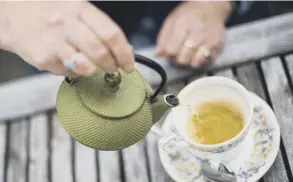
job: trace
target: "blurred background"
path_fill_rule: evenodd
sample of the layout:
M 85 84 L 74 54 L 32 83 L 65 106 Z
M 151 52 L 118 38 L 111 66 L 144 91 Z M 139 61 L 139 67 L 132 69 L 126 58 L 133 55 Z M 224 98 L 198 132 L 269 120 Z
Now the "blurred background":
M 120 1 L 112 2 L 103 2 L 93 1 L 92 3 L 97 5 L 103 9 L 107 10 L 110 9 L 107 13 L 116 20 L 118 24 L 128 22 L 130 15 L 138 24 L 126 26 L 124 30 L 127 35 L 130 42 L 135 49 L 142 48 L 154 45 L 156 41 L 156 36 L 160 27 L 159 25 L 167 15 L 170 9 L 174 8 L 181 1 L 163 2 L 157 2 L 155 1 L 146 3 L 142 2 L 124 2 Z M 227 23 L 227 27 L 252 21 L 285 13 L 291 12 L 293 9 L 293 3 L 289 1 L 235 1 L 235 8 Z M 37 70 L 23 61 L 18 56 L 6 51 L 0 50 L 0 83 L 5 82 L 10 80 L 35 74 L 41 74 Z M 130 10 L 129 7 L 133 7 Z M 134 13 L 137 16 L 133 16 Z

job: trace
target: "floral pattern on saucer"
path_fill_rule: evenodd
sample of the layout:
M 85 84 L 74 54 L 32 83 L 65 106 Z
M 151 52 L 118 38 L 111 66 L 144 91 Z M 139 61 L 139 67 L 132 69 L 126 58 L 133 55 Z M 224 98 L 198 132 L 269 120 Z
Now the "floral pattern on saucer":
M 245 162 L 243 166 L 241 166 L 239 170 L 238 175 L 240 178 L 244 179 L 245 182 L 251 177 L 258 172 L 260 168 L 264 166 L 268 157 L 272 151 L 273 148 L 274 130 L 273 128 L 269 127 L 267 122 L 265 118 L 261 113 L 261 108 L 255 108 L 254 120 L 253 125 L 253 129 L 257 129 L 255 133 L 254 138 L 255 144 L 254 144 L 252 152 L 250 154 L 249 160 Z
M 255 182 L 269 169 L 275 159 L 278 152 L 280 137 L 279 127 L 272 110 L 271 110 L 267 104 L 258 97 L 252 94 L 252 99 L 258 101 L 253 105 L 260 105 L 254 108 L 254 112 L 253 121 L 248 132 L 249 137 L 247 141 L 248 146 L 242 156 L 238 159 L 234 160 L 234 169 L 236 172 L 238 182 Z M 188 146 L 181 141 L 171 140 L 168 144 L 168 151 L 160 151 L 160 156 L 164 167 L 174 180 L 179 182 L 205 182 L 200 172 L 200 160 L 189 152 L 192 148 Z M 174 128 L 167 125 L 168 121 L 164 125 L 166 124 L 165 130 L 169 132 L 174 132 Z

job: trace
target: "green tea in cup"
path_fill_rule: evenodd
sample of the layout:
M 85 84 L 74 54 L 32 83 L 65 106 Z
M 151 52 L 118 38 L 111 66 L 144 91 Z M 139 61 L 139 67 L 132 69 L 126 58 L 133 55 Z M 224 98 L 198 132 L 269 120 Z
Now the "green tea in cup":
M 188 134 L 193 141 L 197 143 L 204 144 L 218 144 L 229 140 L 236 136 L 239 132 L 240 133 L 244 126 L 244 114 L 238 106 L 234 102 L 227 100 L 208 100 L 201 103 L 194 108 L 196 112 L 191 117 L 187 125 L 187 130 Z

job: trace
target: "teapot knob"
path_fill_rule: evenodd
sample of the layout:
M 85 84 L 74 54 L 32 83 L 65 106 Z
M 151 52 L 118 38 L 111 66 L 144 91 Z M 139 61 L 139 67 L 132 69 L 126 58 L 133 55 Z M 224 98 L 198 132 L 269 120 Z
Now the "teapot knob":
M 119 84 L 121 83 L 121 79 L 122 79 L 121 75 L 118 71 L 116 72 L 111 73 L 107 73 L 104 75 L 104 79 L 106 87 L 111 91 L 117 91 L 119 88 Z

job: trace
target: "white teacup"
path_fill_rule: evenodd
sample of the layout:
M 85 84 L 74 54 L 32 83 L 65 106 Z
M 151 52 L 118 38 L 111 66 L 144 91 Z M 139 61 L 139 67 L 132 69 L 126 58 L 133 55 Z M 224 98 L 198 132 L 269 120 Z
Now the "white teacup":
M 192 82 L 185 87 L 183 89 L 178 95 L 181 104 L 177 107 L 173 108 L 171 112 L 174 126 L 177 132 L 161 140 L 161 148 L 163 148 L 170 140 L 175 138 L 181 140 L 186 141 L 187 144 L 193 148 L 194 154 L 198 157 L 202 159 L 226 160 L 230 160 L 234 158 L 239 154 L 244 140 L 248 132 L 250 125 L 252 121 L 253 111 L 253 107 L 249 99 L 249 93 L 242 85 L 235 81 L 231 79 L 223 77 L 215 76 L 210 77 L 202 78 Z M 195 107 L 200 104 L 208 100 L 212 100 L 214 99 L 229 100 L 237 104 L 242 111 L 244 115 L 244 126 L 240 132 L 234 137 L 222 143 L 216 144 L 202 144 L 198 143 L 191 139 L 187 132 L 187 125 L 189 121 L 190 117 L 190 110 L 185 106 L 189 105 Z

